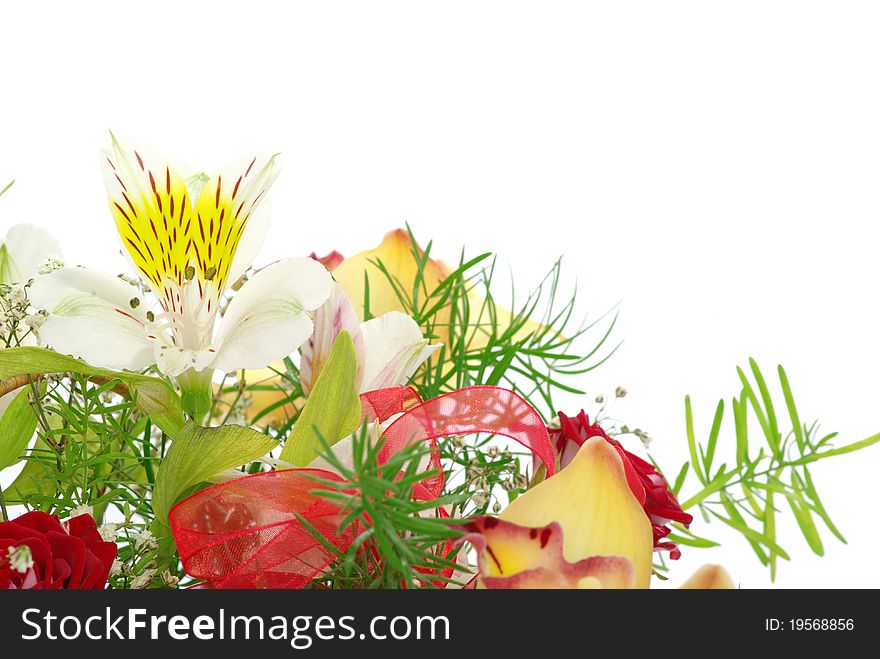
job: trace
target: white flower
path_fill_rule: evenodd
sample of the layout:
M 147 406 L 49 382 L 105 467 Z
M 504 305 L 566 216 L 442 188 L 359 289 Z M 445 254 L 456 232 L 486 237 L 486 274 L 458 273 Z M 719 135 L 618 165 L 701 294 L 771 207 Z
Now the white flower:
M 123 569 L 123 564 L 121 560 L 117 558 L 118 559 L 114 559 L 111 565 L 109 576 L 117 576 L 122 573 Z
M 176 588 L 179 583 L 179 578 L 171 573 L 169 569 L 165 569 L 160 576 L 162 580 L 164 586 L 168 588 Z
M 18 290 L 21 290 L 21 286 L 38 275 L 43 264 L 54 260 L 61 261 L 61 250 L 59 244 L 53 236 L 43 229 L 30 224 L 17 224 L 10 228 L 0 244 L 0 284 L 18 284 Z
M 104 523 L 97 529 L 102 539 L 106 542 L 116 542 L 118 535 L 118 526 L 114 523 Z
M 45 230 L 30 224 L 17 224 L 10 228 L 0 244 L 0 284 L 9 286 L 8 293 L 3 296 L 15 305 L 0 311 L 0 331 L 5 332 L 11 330 L 13 325 L 28 317 L 27 310 L 20 307 L 26 295 L 23 285 L 38 276 L 40 264 L 50 258 L 60 258 L 61 250 L 55 238 Z M 14 391 L 0 397 L 0 417 L 5 412 L 11 402 L 19 392 Z M 37 345 L 37 336 L 32 332 L 13 342 L 22 345 Z
M 49 256 L 39 264 L 37 271 L 39 275 L 48 274 L 63 267 L 64 267 L 64 260 L 56 256 Z
M 7 558 L 10 568 L 21 574 L 25 574 L 30 569 L 34 566 L 34 562 L 31 550 L 28 545 L 23 544 L 18 546 L 11 546 L 7 547 Z
M 262 367 L 295 351 L 313 332 L 309 312 L 320 306 L 329 294 L 331 277 L 324 267 L 309 258 L 292 258 L 278 261 L 257 272 L 237 291 L 217 323 L 222 297 L 250 266 L 267 234 L 269 214 L 266 194 L 278 174 L 275 158 L 254 157 L 225 168 L 211 178 L 189 179 L 199 184 L 198 194 L 191 194 L 184 179 L 166 163 L 137 150 L 125 149 L 115 138 L 102 160 L 110 210 L 128 256 L 142 275 L 151 295 L 145 297 L 137 288 L 116 276 L 85 268 L 61 268 L 37 279 L 30 293 L 32 304 L 49 312 L 49 319 L 41 329 L 41 338 L 60 352 L 75 354 L 96 366 L 139 371 L 155 363 L 163 373 L 173 376 L 189 375 L 180 387 L 209 389 L 212 370 L 230 371 Z
M 132 535 L 131 539 L 134 545 L 135 551 L 152 550 L 157 548 L 156 540 L 152 533 L 148 530 L 144 529 Z
M 44 312 L 39 312 L 27 315 L 24 319 L 25 324 L 30 328 L 36 332 L 45 324 L 48 315 Z
M 391 311 L 360 324 L 353 303 L 339 284 L 334 283 L 328 299 L 314 314 L 314 334 L 302 348 L 301 379 L 305 393 L 310 391 L 326 361 L 335 340 L 342 331 L 347 331 L 353 340 L 358 359 L 357 386 L 359 393 L 406 384 L 421 364 L 429 358 L 433 352 L 442 346 L 425 339 L 417 323 L 410 316 L 398 311 Z
M 150 568 L 144 570 L 142 574 L 137 576 L 131 581 L 130 588 L 133 589 L 145 589 L 149 587 L 156 573 L 156 569 Z
M 84 504 L 80 504 L 70 510 L 69 517 L 70 519 L 86 514 L 92 516 L 93 514 L 93 509 L 90 505 Z

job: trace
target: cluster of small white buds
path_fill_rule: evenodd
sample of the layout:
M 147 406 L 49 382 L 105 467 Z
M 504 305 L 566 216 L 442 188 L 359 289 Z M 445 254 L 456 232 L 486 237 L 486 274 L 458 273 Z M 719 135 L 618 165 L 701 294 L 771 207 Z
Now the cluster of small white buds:
M 69 518 L 73 518 L 77 517 L 81 515 L 93 515 L 93 509 L 90 505 L 84 504 L 80 504 L 70 510 L 69 514 Z
M 144 570 L 141 574 L 132 579 L 130 586 L 131 589 L 145 589 L 149 587 L 156 573 L 156 569 L 152 568 L 149 568 Z
M 60 257 L 54 256 L 50 256 L 39 265 L 37 270 L 38 274 L 43 275 L 48 274 L 65 266 L 64 261 Z
M 118 535 L 118 526 L 114 523 L 104 523 L 97 529 L 102 539 L 106 542 L 116 542 Z
M 131 538 L 136 551 L 148 551 L 156 549 L 158 545 L 155 538 L 151 532 L 145 529 L 134 534 Z
M 179 583 L 179 578 L 171 573 L 169 569 L 165 569 L 160 576 L 164 587 L 171 589 L 176 589 Z
M 35 332 L 38 332 L 41 327 L 45 324 L 48 318 L 47 312 L 41 310 L 26 316 L 24 320 L 25 325 Z
M 22 544 L 17 546 L 9 546 L 6 551 L 8 564 L 11 569 L 23 575 L 34 566 L 34 562 L 31 550 L 28 545 Z

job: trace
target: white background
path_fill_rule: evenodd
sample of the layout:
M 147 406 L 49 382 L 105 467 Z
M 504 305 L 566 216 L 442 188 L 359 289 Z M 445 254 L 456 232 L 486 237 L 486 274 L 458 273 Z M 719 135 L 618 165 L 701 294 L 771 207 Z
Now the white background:
M 403 2 L 397 3 L 153 2 L 14 3 L 0 14 L 0 181 L 19 180 L 0 202 L 0 233 L 19 220 L 41 223 L 59 235 L 69 261 L 119 272 L 122 266 L 98 167 L 98 149 L 108 142 L 108 129 L 138 138 L 186 167 L 210 168 L 254 151 L 282 151 L 284 170 L 274 189 L 274 225 L 262 259 L 338 249 L 347 255 L 377 243 L 385 230 L 408 223 L 452 261 L 464 244 L 471 254 L 494 249 L 524 291 L 563 253 L 569 282 L 578 279 L 580 311 L 596 313 L 623 302 L 618 337 L 626 341 L 612 361 L 582 381 L 591 397 L 623 383 L 631 392 L 614 413 L 652 433 L 654 456 L 674 472 L 685 455 L 683 397 L 693 395 L 700 433 L 706 436 L 717 399 L 738 394 L 735 367 L 754 355 L 770 373 L 780 361 L 788 370 L 802 414 L 853 442 L 880 431 L 877 403 L 879 300 L 876 296 L 880 160 L 879 13 L 875 3 L 761 2 L 715 3 Z M 851 544 L 828 543 L 824 559 L 812 557 L 793 524 L 782 525 L 782 539 L 795 561 L 780 564 L 779 586 L 880 586 L 875 486 L 880 447 L 814 468 L 819 493 Z M 676 584 L 702 561 L 722 562 L 743 587 L 768 586 L 768 577 L 740 537 L 698 522 L 694 530 L 730 541 L 718 550 L 688 550 L 672 576 Z M 733 442 L 728 424 L 722 442 Z

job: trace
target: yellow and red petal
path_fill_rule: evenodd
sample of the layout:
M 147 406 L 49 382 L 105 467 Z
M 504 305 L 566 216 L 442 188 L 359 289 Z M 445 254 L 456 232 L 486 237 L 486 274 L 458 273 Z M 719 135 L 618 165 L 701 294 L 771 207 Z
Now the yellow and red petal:
M 182 282 L 187 262 L 188 238 L 192 223 L 192 206 L 184 180 L 168 163 L 142 150 L 125 147 L 113 136 L 111 148 L 102 153 L 102 167 L 109 200 L 109 207 L 124 246 L 135 265 L 143 274 L 160 297 L 167 280 Z
M 182 287 L 185 280 L 197 277 L 200 282 L 212 281 L 217 290 L 222 290 L 229 281 L 238 277 L 250 263 L 255 251 L 248 248 L 247 264 L 233 266 L 246 227 L 250 224 L 259 225 L 254 233 L 265 234 L 265 225 L 258 212 L 277 173 L 274 158 L 253 157 L 227 168 L 206 182 L 194 205 L 183 177 L 166 162 L 143 150 L 125 147 L 114 136 L 111 147 L 103 153 L 102 163 L 110 210 L 128 254 L 169 309 L 174 306 L 174 300 L 167 297 Z
M 563 551 L 566 560 L 573 563 L 594 556 L 620 556 L 630 561 L 635 571 L 635 586 L 641 588 L 649 587 L 652 570 L 653 536 L 652 526 L 641 505 L 630 489 L 622 461 L 616 449 L 601 437 L 593 437 L 584 442 L 572 462 L 557 474 L 540 483 L 514 500 L 500 515 L 501 519 L 519 525 L 534 528 L 543 528 L 556 521 L 564 531 Z
M 629 559 L 618 556 L 595 556 L 572 562 L 566 560 L 564 553 L 564 533 L 557 521 L 540 528 L 524 527 L 493 517 L 478 517 L 464 526 L 468 533 L 462 539 L 471 543 L 477 549 L 480 572 L 479 582 L 482 587 L 494 589 L 525 589 L 548 588 L 559 589 L 592 588 L 633 588 L 635 584 L 635 571 Z

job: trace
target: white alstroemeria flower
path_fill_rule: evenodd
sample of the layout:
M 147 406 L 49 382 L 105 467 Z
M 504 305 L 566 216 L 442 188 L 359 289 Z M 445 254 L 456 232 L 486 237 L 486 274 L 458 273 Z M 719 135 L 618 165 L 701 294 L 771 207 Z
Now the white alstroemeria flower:
M 61 264 L 62 252 L 57 240 L 46 230 L 31 224 L 22 223 L 11 226 L 0 244 L 0 284 L 12 285 L 17 284 L 25 284 L 29 281 Z
M 314 332 L 308 342 L 303 345 L 300 375 L 304 391 L 308 395 L 329 355 L 335 340 L 342 331 L 347 331 L 353 340 L 358 359 L 357 389 L 362 392 L 404 385 L 441 344 L 430 344 L 413 318 L 399 311 L 391 311 L 359 324 L 353 303 L 339 284 L 333 283 L 332 290 L 327 300 L 314 314 Z
M 254 157 L 226 167 L 212 177 L 194 177 L 188 183 L 166 163 L 137 150 L 126 149 L 114 137 L 111 149 L 101 154 L 111 213 L 126 251 L 156 300 L 145 298 L 135 286 L 116 276 L 90 269 L 63 268 L 38 279 L 31 292 L 32 303 L 50 314 L 40 335 L 58 351 L 74 354 L 97 366 L 138 371 L 155 363 L 164 374 L 178 377 L 187 411 L 199 418 L 210 402 L 210 381 L 213 370 L 229 371 L 262 367 L 295 351 L 312 333 L 313 325 L 308 312 L 318 308 L 330 293 L 331 277 L 322 266 L 309 258 L 289 258 L 260 269 L 235 294 L 217 323 L 221 297 L 247 271 L 266 237 L 270 215 L 266 195 L 278 173 L 275 158 Z
M 10 287 L 9 296 L 5 296 L 0 306 L 0 326 L 10 346 L 22 345 L 33 346 L 38 344 L 36 332 L 40 329 L 40 321 L 24 307 L 24 299 L 18 302 L 14 299 L 18 293 L 24 294 L 24 286 L 32 279 L 61 263 L 62 251 L 56 239 L 46 230 L 30 224 L 17 224 L 10 228 L 0 244 L 0 284 Z M 4 413 L 19 391 L 16 390 L 0 397 L 0 417 Z M 8 327 L 13 316 L 18 331 L 13 331 Z

